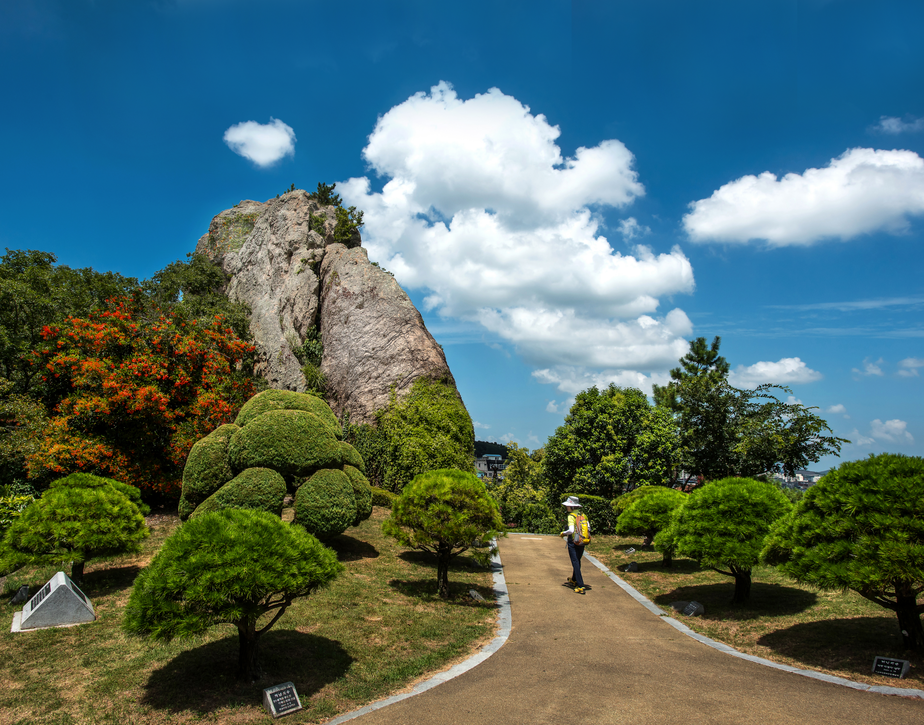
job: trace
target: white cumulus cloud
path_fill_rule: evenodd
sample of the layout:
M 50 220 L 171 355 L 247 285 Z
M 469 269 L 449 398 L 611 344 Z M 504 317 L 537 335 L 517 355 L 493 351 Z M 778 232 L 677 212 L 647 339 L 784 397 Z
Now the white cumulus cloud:
M 896 117 L 881 116 L 879 122 L 870 129 L 874 132 L 885 134 L 894 135 L 924 131 L 924 118 L 904 120 L 900 118 Z
M 490 425 L 481 423 L 477 421 L 473 421 L 473 427 L 476 429 L 490 429 L 491 427 Z
M 243 122 L 229 127 L 224 134 L 224 140 L 231 150 L 262 167 L 270 166 L 287 155 L 294 155 L 296 137 L 292 128 L 280 120 L 272 118 L 267 125 L 252 121 Z
M 789 173 L 781 179 L 769 171 L 756 176 L 748 175 L 724 185 L 707 198 L 691 203 L 691 212 L 682 219 L 686 230 L 694 242 L 744 243 L 753 240 L 764 240 L 772 246 L 806 245 L 832 238 L 848 239 L 863 234 L 881 231 L 900 232 L 908 228 L 908 217 L 924 213 L 924 160 L 913 151 L 855 148 L 847 151 L 824 168 L 811 168 L 801 174 Z
M 863 369 L 852 368 L 852 372 L 857 376 L 875 376 L 880 377 L 884 375 L 882 367 L 885 361 L 881 358 L 874 362 L 872 362 L 870 358 L 865 358 L 863 362 Z
M 850 417 L 847 413 L 846 407 L 842 404 L 835 404 L 825 409 L 825 412 L 830 414 L 841 415 L 846 419 L 849 419 Z
M 627 254 L 616 252 L 599 232 L 600 222 L 591 209 L 603 205 L 622 208 L 644 193 L 630 151 L 618 140 L 606 140 L 591 148 L 579 147 L 573 157 L 564 157 L 555 142 L 561 132 L 544 117 L 496 88 L 464 101 L 443 81 L 426 93 L 418 93 L 380 117 L 362 154 L 373 170 L 386 181 L 378 193 L 367 176 L 337 183 L 345 202 L 364 210 L 364 245 L 373 259 L 383 264 L 406 287 L 426 290 L 424 306 L 442 316 L 476 322 L 515 347 L 534 367 L 577 366 L 626 371 L 668 367 L 686 352 L 692 325 L 682 309 L 659 313 L 660 297 L 693 292 L 693 267 L 679 248 L 660 254 L 640 245 Z
M 629 217 L 620 221 L 618 227 L 619 231 L 626 240 L 631 240 L 637 237 L 648 235 L 651 231 L 649 227 L 642 225 L 633 217 Z
M 924 367 L 924 359 L 910 357 L 900 361 L 897 373 L 900 377 L 918 377 L 919 373 L 918 368 Z
M 759 385 L 768 383 L 782 385 L 807 383 L 819 380 L 823 377 L 820 373 L 810 368 L 798 357 L 784 358 L 776 362 L 762 361 L 749 366 L 739 365 L 729 373 L 729 382 L 734 386 L 744 388 L 754 388 Z
M 895 443 L 912 443 L 914 439 L 910 432 L 907 431 L 907 422 L 897 419 L 889 420 L 884 422 L 878 419 L 874 419 L 870 425 L 870 435 L 876 440 Z

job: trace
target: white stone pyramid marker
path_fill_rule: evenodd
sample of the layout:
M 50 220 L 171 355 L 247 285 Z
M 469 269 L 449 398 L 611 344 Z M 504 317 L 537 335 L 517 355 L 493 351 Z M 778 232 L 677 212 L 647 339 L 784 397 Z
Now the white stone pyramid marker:
M 83 593 L 64 572 L 57 572 L 35 596 L 27 602 L 21 612 L 14 613 L 12 632 L 54 627 L 75 625 L 92 621 L 96 618 L 92 604 Z

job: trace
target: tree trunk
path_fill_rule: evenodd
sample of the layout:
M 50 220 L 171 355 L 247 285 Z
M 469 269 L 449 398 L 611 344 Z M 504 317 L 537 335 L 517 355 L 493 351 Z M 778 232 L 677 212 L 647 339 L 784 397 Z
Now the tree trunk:
M 750 569 L 739 569 L 732 566 L 731 570 L 734 575 L 735 581 L 735 588 L 732 603 L 737 604 L 743 603 L 749 600 L 751 585 L 751 573 Z
M 451 550 L 445 551 L 441 548 L 437 555 L 437 572 L 438 594 L 443 599 L 448 599 L 450 594 L 449 589 L 448 572 Z
M 915 596 L 898 596 L 896 610 L 903 639 L 904 648 L 920 653 L 924 653 L 924 631 L 918 610 Z
M 83 584 L 84 568 L 85 565 L 83 561 L 77 562 L 76 561 L 72 563 L 71 574 L 70 579 L 79 585 Z
M 239 635 L 239 648 L 238 679 L 251 682 L 260 678 L 261 674 L 258 658 L 258 635 L 255 630 L 256 621 L 242 621 L 237 624 Z
M 672 568 L 672 551 L 668 549 L 662 553 L 662 566 L 666 568 Z

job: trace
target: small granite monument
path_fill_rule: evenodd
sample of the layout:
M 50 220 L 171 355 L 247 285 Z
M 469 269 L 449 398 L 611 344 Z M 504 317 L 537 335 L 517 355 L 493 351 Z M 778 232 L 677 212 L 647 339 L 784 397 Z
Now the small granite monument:
M 263 691 L 263 703 L 266 710 L 275 718 L 294 713 L 302 709 L 302 705 L 292 682 L 288 682 L 262 690 Z
M 14 613 L 11 631 L 15 632 L 54 627 L 69 626 L 94 621 L 96 617 L 92 604 L 83 593 L 64 572 L 57 572 L 35 596 L 27 602 L 21 611 Z

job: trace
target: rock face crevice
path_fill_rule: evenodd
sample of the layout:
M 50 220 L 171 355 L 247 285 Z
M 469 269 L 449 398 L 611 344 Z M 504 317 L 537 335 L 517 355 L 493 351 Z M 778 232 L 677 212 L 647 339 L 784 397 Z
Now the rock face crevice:
M 230 298 L 246 303 L 251 309 L 250 327 L 259 353 L 256 372 L 264 377 L 272 388 L 304 392 L 306 387 L 300 363 L 291 350 L 298 347 L 312 328 L 320 329 L 324 350 L 321 367 L 327 378 L 327 401 L 338 417 L 348 413 L 352 423 L 373 422 L 373 413 L 387 405 L 393 386 L 399 398 L 420 377 L 445 380 L 450 386 L 455 384 L 442 350 L 426 329 L 423 319 L 405 292 L 389 273 L 370 263 L 357 232 L 348 247 L 334 242 L 336 207 L 323 205 L 300 189 L 263 203 L 247 200 L 215 216 L 195 249 L 219 264 L 229 279 L 226 292 Z

